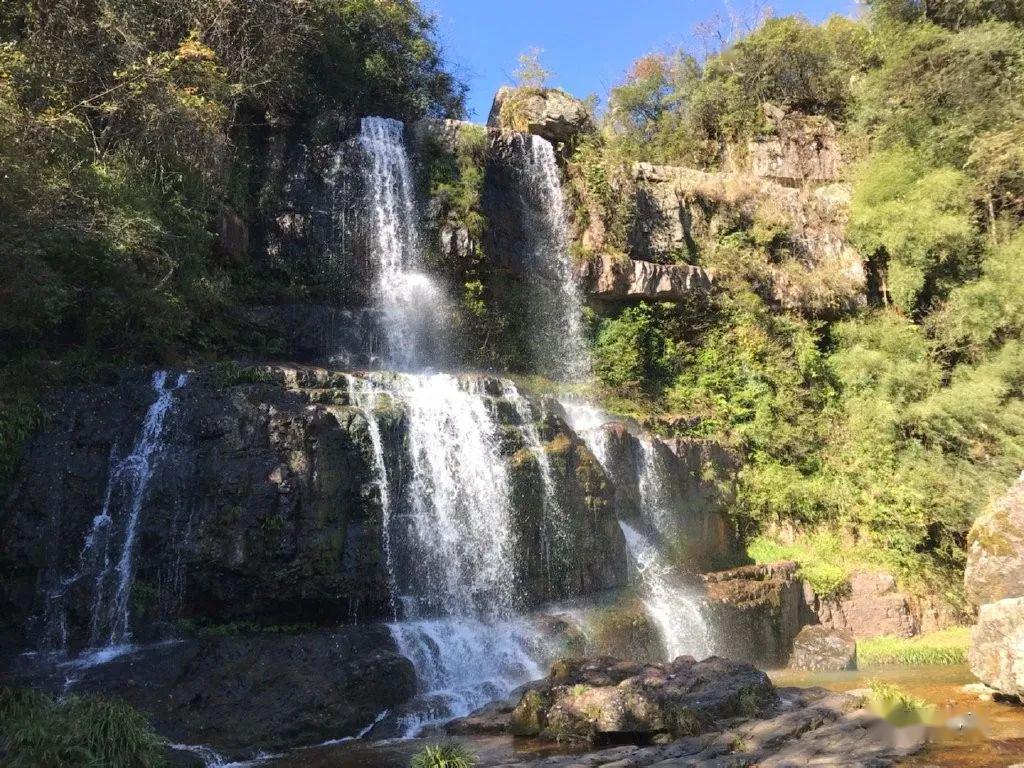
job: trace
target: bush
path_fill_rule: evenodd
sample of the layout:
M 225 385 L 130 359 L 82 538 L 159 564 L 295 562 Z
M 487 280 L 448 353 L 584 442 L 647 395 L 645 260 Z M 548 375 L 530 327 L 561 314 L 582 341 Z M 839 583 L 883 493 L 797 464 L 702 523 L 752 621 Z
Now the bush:
M 0 689 L 0 752 L 5 758 L 4 765 L 13 768 L 135 768 L 162 768 L 166 765 L 162 742 L 144 717 L 125 703 L 91 696 L 55 698 L 27 689 Z
M 594 369 L 599 378 L 608 386 L 621 388 L 652 389 L 664 383 L 671 372 L 671 360 L 674 350 L 673 342 L 667 337 L 660 325 L 657 310 L 646 302 L 634 307 L 625 308 L 617 317 L 604 319 L 599 322 L 594 353 Z
M 427 746 L 413 757 L 410 764 L 411 768 L 471 768 L 477 764 L 477 758 L 469 749 L 457 742 L 448 742 L 440 744 Z

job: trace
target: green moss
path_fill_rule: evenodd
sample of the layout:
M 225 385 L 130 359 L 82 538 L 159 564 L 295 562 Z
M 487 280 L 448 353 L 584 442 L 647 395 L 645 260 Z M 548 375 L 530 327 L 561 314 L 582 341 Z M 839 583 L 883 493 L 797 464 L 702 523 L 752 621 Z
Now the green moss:
M 858 663 L 862 666 L 905 665 L 956 665 L 966 663 L 970 639 L 970 627 L 954 627 L 909 638 L 885 636 L 858 640 L 857 647 Z

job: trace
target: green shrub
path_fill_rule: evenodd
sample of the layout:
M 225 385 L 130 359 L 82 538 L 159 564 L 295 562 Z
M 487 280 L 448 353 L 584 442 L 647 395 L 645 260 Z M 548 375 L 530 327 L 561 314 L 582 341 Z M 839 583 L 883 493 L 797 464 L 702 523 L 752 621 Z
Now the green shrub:
M 161 768 L 166 765 L 162 742 L 144 717 L 125 703 L 91 696 L 55 698 L 27 689 L 2 688 L 0 692 L 0 751 L 6 758 L 4 765 L 16 768 Z
M 439 744 L 427 746 L 413 757 L 410 764 L 411 768 L 471 768 L 477 764 L 477 758 L 469 749 L 457 742 L 448 742 Z
M 634 307 L 627 307 L 617 317 L 604 319 L 599 322 L 594 354 L 594 369 L 599 378 L 608 386 L 620 388 L 653 388 L 666 381 L 672 369 L 673 343 L 660 325 L 656 309 L 646 302 Z

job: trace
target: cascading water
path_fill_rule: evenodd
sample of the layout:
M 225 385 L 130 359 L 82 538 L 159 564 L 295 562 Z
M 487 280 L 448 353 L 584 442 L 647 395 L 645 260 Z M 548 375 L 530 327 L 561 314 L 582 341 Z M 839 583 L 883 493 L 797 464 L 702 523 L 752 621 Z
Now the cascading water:
M 394 619 L 398 619 L 397 596 L 397 583 L 391 540 L 392 494 L 388 473 L 382 433 L 375 412 L 381 392 L 372 380 L 346 375 L 349 400 L 352 405 L 360 408 L 367 423 L 367 429 L 371 441 L 374 476 L 374 482 L 377 487 L 382 516 L 381 524 L 383 549 L 388 580 L 390 609 Z
M 546 139 L 532 135 L 525 138 L 525 187 L 527 219 L 528 265 L 533 272 L 529 286 L 530 333 L 535 362 L 539 371 L 560 380 L 577 380 L 585 378 L 591 371 L 583 324 L 582 297 L 575 275 L 569 251 L 568 219 L 553 147 Z
M 423 271 L 422 256 L 417 227 L 413 177 L 403 138 L 404 126 L 400 121 L 376 117 L 362 118 L 359 141 L 367 160 L 364 169 L 370 215 L 371 249 L 377 267 L 376 298 L 382 319 L 386 348 L 384 357 L 389 366 L 402 370 L 413 370 L 441 355 L 442 329 L 440 321 L 444 304 L 444 295 Z
M 165 422 L 173 408 L 175 391 L 187 384 L 187 374 L 181 374 L 169 383 L 167 371 L 156 371 L 151 380 L 156 396 L 145 416 L 139 433 L 129 454 L 119 459 L 113 456 L 101 511 L 93 520 L 79 557 L 79 571 L 61 582 L 60 587 L 49 595 L 50 603 L 46 634 L 53 640 L 55 626 L 60 649 L 65 649 L 67 644 L 64 598 L 77 582 L 94 574 L 93 598 L 90 627 L 90 647 L 103 651 L 96 656 L 105 659 L 131 643 L 129 600 L 134 579 L 134 560 L 137 529 L 151 478 L 161 451 Z M 115 539 L 120 536 L 120 550 Z
M 402 733 L 410 737 L 426 727 L 465 714 L 540 674 L 538 659 L 548 658 L 539 632 L 516 613 L 516 537 L 512 527 L 510 487 L 493 400 L 482 381 L 443 374 L 370 375 L 372 379 L 357 386 L 354 402 L 369 412 L 367 389 L 386 394 L 403 405 L 407 426 L 407 477 L 402 498 L 390 499 L 386 538 L 403 619 L 390 625 L 400 652 L 414 663 L 422 693 L 401 718 Z
M 711 655 L 710 631 L 698 602 L 676 578 L 672 568 L 664 560 L 656 546 L 627 523 L 619 521 L 644 591 L 644 604 L 648 614 L 657 626 L 669 660 L 684 654 L 700 659 Z
M 532 406 L 511 381 L 504 381 L 503 386 L 503 396 L 513 406 L 520 424 L 520 431 L 523 436 L 526 446 L 537 462 L 540 473 L 542 485 L 543 521 L 541 534 L 544 562 L 550 580 L 553 561 L 557 556 L 568 557 L 569 536 L 568 529 L 569 522 L 557 496 L 557 490 L 548 454 L 543 445 L 536 425 Z
M 669 473 L 665 470 L 664 462 L 653 439 L 646 436 L 639 440 L 640 454 L 638 458 L 638 482 L 641 504 L 641 511 L 644 518 L 663 539 L 671 539 L 675 537 L 678 527 L 676 523 L 671 494 Z
M 589 403 L 570 400 L 559 400 L 569 425 L 583 440 L 605 471 L 610 471 L 608 452 L 607 434 L 603 427 L 614 420 L 610 415 Z

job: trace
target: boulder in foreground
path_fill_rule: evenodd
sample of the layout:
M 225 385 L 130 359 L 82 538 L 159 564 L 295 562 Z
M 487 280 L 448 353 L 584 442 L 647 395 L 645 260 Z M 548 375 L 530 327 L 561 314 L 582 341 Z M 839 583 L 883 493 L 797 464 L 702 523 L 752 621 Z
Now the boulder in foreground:
M 510 730 L 515 735 L 581 741 L 604 742 L 626 738 L 647 739 L 663 734 L 676 738 L 698 734 L 706 730 L 716 721 L 742 715 L 751 716 L 775 704 L 775 690 L 767 676 L 752 666 L 715 657 L 699 662 L 690 657 L 680 657 L 670 663 L 648 664 L 618 661 L 609 657 L 557 661 L 548 678 L 526 692 L 510 716 Z
M 985 604 L 979 610 L 978 621 L 972 632 L 968 660 L 972 673 L 988 686 L 1001 694 L 1017 698 L 1024 704 L 1024 596 Z

